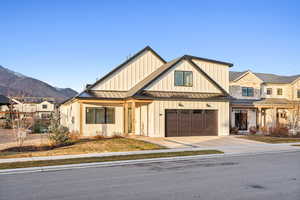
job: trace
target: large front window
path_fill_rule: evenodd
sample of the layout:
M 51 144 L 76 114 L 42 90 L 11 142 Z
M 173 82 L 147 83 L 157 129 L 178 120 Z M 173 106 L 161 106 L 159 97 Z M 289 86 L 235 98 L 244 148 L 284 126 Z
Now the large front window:
M 186 86 L 190 87 L 193 86 L 193 75 L 191 71 L 175 71 L 174 78 L 175 82 L 175 86 Z
M 254 95 L 254 89 L 250 87 L 243 87 L 242 90 L 242 96 L 253 97 Z
M 115 109 L 113 108 L 103 107 L 99 107 L 95 108 L 89 107 L 90 108 L 86 108 L 86 124 L 114 124 L 115 122 Z

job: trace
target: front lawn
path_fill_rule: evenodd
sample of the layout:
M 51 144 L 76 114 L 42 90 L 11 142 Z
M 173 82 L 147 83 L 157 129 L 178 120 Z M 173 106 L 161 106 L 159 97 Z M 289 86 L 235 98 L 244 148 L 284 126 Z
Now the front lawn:
M 33 161 L 23 162 L 5 163 L 1 163 L 0 165 L 0 169 L 6 169 L 21 168 L 32 167 L 53 166 L 58 165 L 75 164 L 84 163 L 103 162 L 129 160 L 144 159 L 157 158 L 168 157 L 189 156 L 197 155 L 214 154 L 222 154 L 223 152 L 216 150 L 201 150 L 199 151 L 190 151 L 174 152 L 158 153 L 144 154 L 126 155 L 116 156 L 100 157 L 78 158 L 69 159 L 55 160 Z
M 274 144 L 279 143 L 291 143 L 300 142 L 300 138 L 295 138 L 279 137 L 264 136 L 254 135 L 251 135 L 247 136 L 241 136 L 238 138 L 252 140 L 262 142 Z
M 47 150 L 47 146 L 42 147 L 38 148 L 34 147 L 22 147 L 26 151 L 19 152 L 14 148 L 6 149 L 0 151 L 0 158 L 11 158 L 30 157 L 45 156 L 68 155 L 80 154 L 93 153 L 116 152 L 130 151 L 147 150 L 151 150 L 164 149 L 164 147 L 154 144 L 142 141 L 129 138 L 117 137 L 116 138 L 96 139 L 84 139 L 80 140 L 69 146 L 59 147 L 53 149 Z

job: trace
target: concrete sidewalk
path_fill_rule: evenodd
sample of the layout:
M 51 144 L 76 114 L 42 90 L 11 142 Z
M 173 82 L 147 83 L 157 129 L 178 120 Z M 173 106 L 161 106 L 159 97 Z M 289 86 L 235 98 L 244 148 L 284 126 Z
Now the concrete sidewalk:
M 203 147 L 197 147 L 179 148 L 173 149 L 151 150 L 123 152 L 97 153 L 86 154 L 72 155 L 51 156 L 43 157 L 34 157 L 18 158 L 0 159 L 0 163 L 20 162 L 31 161 L 48 160 L 69 159 L 76 158 L 99 157 L 127 155 L 146 154 L 155 153 L 176 152 L 183 151 L 187 151 L 210 150 L 219 150 L 224 152 L 224 154 L 233 154 L 256 153 L 273 152 L 285 151 L 300 150 L 300 147 L 292 146 L 294 144 L 300 144 L 300 143 L 288 143 L 276 144 L 256 143 L 252 143 L 247 145 L 242 144 L 230 146 L 226 145 L 219 146 Z

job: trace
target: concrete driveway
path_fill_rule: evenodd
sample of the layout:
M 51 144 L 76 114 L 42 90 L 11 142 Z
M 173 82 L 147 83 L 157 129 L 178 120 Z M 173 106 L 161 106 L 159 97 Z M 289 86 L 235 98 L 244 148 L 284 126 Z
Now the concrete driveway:
M 261 142 L 260 142 L 242 139 L 240 139 L 235 136 L 197 136 L 193 137 L 175 137 L 159 138 L 141 137 L 137 137 L 137 139 L 140 139 L 149 142 L 153 143 L 170 148 L 187 148 L 196 147 L 194 148 L 202 147 L 206 147 L 227 146 L 233 146 L 248 145 L 265 144 Z
M 180 137 L 160 138 L 138 137 L 135 139 L 140 139 L 149 142 L 153 143 L 170 148 L 178 148 L 182 149 L 186 148 L 187 149 L 192 148 L 203 149 L 214 149 L 222 151 L 226 153 L 252 153 L 269 152 L 284 151 L 295 150 L 299 150 L 299 147 L 292 146 L 291 147 L 292 143 L 270 144 L 265 143 L 261 142 L 238 138 L 237 136 L 202 136 L 198 137 Z

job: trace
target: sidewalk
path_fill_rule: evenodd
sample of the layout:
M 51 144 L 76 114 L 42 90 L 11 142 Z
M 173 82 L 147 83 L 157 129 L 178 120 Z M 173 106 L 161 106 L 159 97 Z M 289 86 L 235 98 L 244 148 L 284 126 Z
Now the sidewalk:
M 137 151 L 125 152 L 121 152 L 99 153 L 82 154 L 76 155 L 63 155 L 59 156 L 37 157 L 15 158 L 4 159 L 0 159 L 0 163 L 19 162 L 47 160 L 69 159 L 76 158 L 99 157 L 115 156 L 126 155 L 147 154 L 169 152 L 189 151 L 208 150 L 219 150 L 224 152 L 224 154 L 238 154 L 253 153 L 257 153 L 287 151 L 299 150 L 300 152 L 300 147 L 292 146 L 294 144 L 300 144 L 300 143 L 290 143 L 272 144 L 258 143 L 254 143 L 251 145 L 221 146 L 201 147 L 180 148 L 174 149 L 152 150 Z

